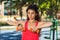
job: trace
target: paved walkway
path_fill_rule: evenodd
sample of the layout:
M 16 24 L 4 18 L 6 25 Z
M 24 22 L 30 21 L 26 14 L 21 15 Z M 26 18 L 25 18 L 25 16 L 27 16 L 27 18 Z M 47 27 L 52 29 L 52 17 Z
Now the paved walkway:
M 1 28 L 0 26 L 0 30 L 8 30 L 15 29 L 15 31 L 17 26 L 2 26 Z M 44 30 L 50 30 L 50 28 L 43 28 L 45 29 L 41 29 Z M 60 31 L 60 26 L 58 26 L 58 31 Z

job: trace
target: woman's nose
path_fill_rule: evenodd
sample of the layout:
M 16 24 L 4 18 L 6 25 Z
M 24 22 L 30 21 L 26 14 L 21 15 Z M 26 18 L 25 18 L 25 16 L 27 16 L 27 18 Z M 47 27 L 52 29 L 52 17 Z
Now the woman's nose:
M 31 12 L 30 15 L 31 16 L 32 16 Z

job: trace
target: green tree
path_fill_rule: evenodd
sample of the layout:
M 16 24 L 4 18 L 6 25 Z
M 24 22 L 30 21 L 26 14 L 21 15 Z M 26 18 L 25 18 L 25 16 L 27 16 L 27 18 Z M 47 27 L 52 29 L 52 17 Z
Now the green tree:
M 22 20 L 22 8 L 26 3 L 26 1 L 24 0 L 17 0 L 12 2 L 16 5 L 13 5 L 13 8 L 16 8 L 18 10 Z

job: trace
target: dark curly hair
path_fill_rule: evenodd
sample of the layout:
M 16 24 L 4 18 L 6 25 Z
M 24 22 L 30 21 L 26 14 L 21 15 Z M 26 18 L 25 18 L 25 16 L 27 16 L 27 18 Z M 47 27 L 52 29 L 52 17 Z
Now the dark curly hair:
M 35 14 L 38 14 L 35 16 L 35 20 L 40 21 L 41 21 L 41 19 L 39 15 L 38 8 L 38 6 L 36 5 L 32 5 L 28 6 L 28 7 L 26 11 L 27 13 L 29 9 L 31 9 L 35 11 Z M 28 15 L 27 16 L 27 20 L 29 20 Z

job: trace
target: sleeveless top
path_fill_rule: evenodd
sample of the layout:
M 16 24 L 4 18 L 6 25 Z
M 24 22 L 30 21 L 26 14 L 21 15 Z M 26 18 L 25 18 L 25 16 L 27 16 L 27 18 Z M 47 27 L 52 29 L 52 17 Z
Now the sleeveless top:
M 34 32 L 31 32 L 28 28 L 28 20 L 27 22 L 26 20 L 25 24 L 24 28 L 25 26 L 25 31 L 22 32 L 22 40 L 39 40 L 39 34 Z M 38 24 L 38 21 L 36 21 L 35 26 L 39 25 Z

